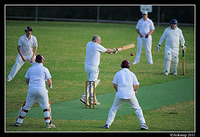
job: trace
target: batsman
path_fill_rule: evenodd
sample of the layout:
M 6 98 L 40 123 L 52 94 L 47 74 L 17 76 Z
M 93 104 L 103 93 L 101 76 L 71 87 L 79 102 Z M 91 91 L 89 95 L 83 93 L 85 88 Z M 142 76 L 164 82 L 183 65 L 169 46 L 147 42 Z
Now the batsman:
M 172 19 L 170 22 L 170 26 L 165 29 L 163 34 L 160 39 L 158 46 L 157 44 L 158 52 L 160 52 L 161 46 L 161 45 L 165 39 L 165 46 L 164 63 L 164 75 L 166 75 L 167 76 L 170 72 L 170 64 L 171 66 L 171 71 L 172 75 L 177 75 L 177 70 L 179 59 L 178 54 L 179 56 L 179 40 L 181 43 L 181 47 L 183 54 L 185 51 L 186 47 L 184 46 L 185 42 L 182 32 L 183 31 L 179 28 L 178 27 L 178 21 L 176 19 Z
M 100 81 L 100 79 L 98 79 L 99 72 L 99 68 L 98 67 L 100 63 L 100 57 L 101 53 L 115 53 L 119 52 L 115 49 L 113 49 L 107 48 L 109 49 L 104 48 L 101 44 L 101 37 L 97 35 L 94 35 L 92 39 L 92 41 L 88 42 L 86 46 L 86 50 L 85 67 L 85 71 L 87 75 L 87 81 L 95 81 L 95 87 L 92 86 L 94 85 L 91 85 L 91 90 L 92 92 L 94 87 L 95 89 L 96 87 Z M 80 99 L 81 102 L 86 104 L 87 103 L 88 105 L 88 99 L 86 103 L 86 97 L 85 92 Z M 96 96 L 95 97 L 95 105 L 100 105 L 100 102 L 97 101 Z M 89 85 L 88 83 L 87 92 L 87 99 L 89 96 Z M 91 100 L 93 100 L 94 94 L 93 96 L 93 92 L 91 94 Z

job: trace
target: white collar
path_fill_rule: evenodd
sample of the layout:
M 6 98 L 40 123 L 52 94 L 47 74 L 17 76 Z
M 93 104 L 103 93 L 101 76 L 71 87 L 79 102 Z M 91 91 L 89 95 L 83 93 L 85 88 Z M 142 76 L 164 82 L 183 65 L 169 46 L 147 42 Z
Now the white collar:
M 144 21 L 144 22 L 149 20 L 149 19 L 148 17 L 145 21 L 142 17 L 142 21 Z
M 26 40 L 28 40 L 27 36 L 26 38 L 26 33 L 24 36 L 25 36 Z M 29 41 L 32 37 L 32 34 L 30 38 Z
M 43 66 L 43 63 L 40 63 L 36 62 L 36 65 L 40 65 Z
M 130 70 L 127 68 L 122 68 L 122 70 Z

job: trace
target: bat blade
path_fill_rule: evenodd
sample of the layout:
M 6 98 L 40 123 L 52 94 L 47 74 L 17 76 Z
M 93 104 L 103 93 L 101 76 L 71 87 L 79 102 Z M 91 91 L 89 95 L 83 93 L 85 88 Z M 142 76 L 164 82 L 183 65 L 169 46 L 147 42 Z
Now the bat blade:
M 183 58 L 182 67 L 183 75 L 185 75 L 185 60 L 183 56 Z
M 118 52 L 132 48 L 136 47 L 135 46 L 135 44 L 133 43 L 131 44 L 130 44 L 120 47 L 116 48 L 118 49 Z

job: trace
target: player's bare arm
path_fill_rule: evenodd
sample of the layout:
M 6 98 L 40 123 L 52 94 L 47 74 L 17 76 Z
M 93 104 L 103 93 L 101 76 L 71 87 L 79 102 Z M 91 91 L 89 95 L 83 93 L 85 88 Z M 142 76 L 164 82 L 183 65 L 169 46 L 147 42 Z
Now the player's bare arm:
M 26 83 L 29 84 L 29 79 L 26 78 Z
M 137 91 L 139 87 L 139 85 L 135 85 L 134 88 L 135 95 L 136 93 L 137 95 Z
M 18 53 L 19 53 L 23 61 L 25 62 L 26 60 L 21 51 L 20 46 L 17 46 Z
M 154 31 L 154 29 L 153 29 L 144 37 L 146 38 L 150 37 L 148 36 L 151 35 Z
M 47 79 L 47 83 L 48 87 L 52 90 L 52 82 L 51 78 L 49 79 Z
M 49 79 L 47 79 L 47 83 L 48 87 L 52 90 L 52 82 L 51 78 Z
M 47 79 L 47 85 L 50 87 L 52 85 L 52 81 L 51 78 L 49 79 Z
M 113 83 L 113 86 L 116 92 L 118 91 L 118 87 L 117 84 Z

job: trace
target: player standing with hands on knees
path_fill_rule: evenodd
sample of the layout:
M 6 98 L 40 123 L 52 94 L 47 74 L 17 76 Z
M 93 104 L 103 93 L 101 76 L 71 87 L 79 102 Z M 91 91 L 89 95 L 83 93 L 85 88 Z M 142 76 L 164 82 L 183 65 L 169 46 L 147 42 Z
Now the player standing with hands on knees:
M 124 60 L 121 64 L 122 69 L 118 72 L 115 75 L 113 81 L 113 86 L 116 92 L 115 98 L 112 106 L 109 112 L 108 117 L 106 123 L 103 128 L 104 128 L 108 129 L 111 125 L 114 120 L 117 111 L 124 102 L 127 102 L 131 107 L 135 109 L 135 113 L 136 113 L 138 119 L 141 126 L 141 130 L 147 130 L 148 128 L 145 121 L 142 110 L 140 106 L 136 97 L 137 91 L 139 87 L 139 83 L 134 73 L 129 70 L 130 66 L 130 64 L 128 60 Z M 133 87 L 134 84 L 134 89 Z
M 86 46 L 86 52 L 85 67 L 85 71 L 87 75 L 87 81 L 95 81 L 95 87 L 92 86 L 94 85 L 91 85 L 91 100 L 93 100 L 93 88 L 96 88 L 96 87 L 100 81 L 100 79 L 98 79 L 99 69 L 98 67 L 100 63 L 100 55 L 102 52 L 105 53 L 117 53 L 117 50 L 115 49 L 108 49 L 104 48 L 101 44 L 101 37 L 97 35 L 94 35 L 92 39 L 92 41 L 88 42 Z M 85 97 L 86 97 L 85 93 L 83 94 L 80 100 L 80 101 L 84 103 L 86 103 Z M 97 100 L 95 95 L 95 105 L 100 105 L 100 104 Z M 87 92 L 87 97 L 89 97 L 89 85 L 88 83 Z M 87 103 L 88 105 L 88 102 Z
M 172 19 L 170 22 L 170 26 L 165 29 L 163 34 L 160 39 L 158 46 L 157 44 L 158 52 L 159 52 L 161 48 L 161 45 L 165 39 L 165 46 L 164 63 L 164 75 L 168 75 L 169 72 L 170 74 L 170 63 L 171 65 L 171 70 L 172 74 L 176 76 L 177 74 L 177 70 L 179 59 L 179 41 L 181 41 L 181 48 L 184 53 L 186 48 L 185 45 L 184 47 L 185 41 L 182 32 L 182 30 L 178 28 L 177 23 L 178 25 L 178 21 L 176 19 Z
M 138 34 L 137 43 L 137 48 L 136 57 L 133 63 L 131 64 L 138 64 L 140 59 L 141 52 L 144 44 L 145 47 L 146 53 L 146 55 L 147 59 L 149 64 L 153 64 L 151 49 L 152 47 L 152 38 L 151 34 L 154 32 L 155 28 L 153 22 L 148 17 L 148 13 L 147 11 L 143 11 L 142 13 L 142 17 L 138 22 L 136 26 L 136 30 Z
M 37 62 L 35 62 L 35 57 L 37 50 L 38 45 L 37 40 L 35 36 L 31 35 L 32 33 L 32 27 L 28 26 L 27 28 L 26 26 L 25 32 L 26 34 L 20 37 L 20 39 L 18 41 L 18 47 L 17 45 L 18 54 L 16 60 L 16 62 L 12 68 L 12 69 L 9 75 L 8 76 L 7 81 L 11 81 L 15 76 L 16 74 L 25 62 L 28 61 L 33 65 Z M 32 51 L 32 50 L 34 46 L 34 51 Z
M 27 96 L 26 100 L 22 106 L 20 110 L 15 124 L 13 125 L 19 127 L 22 122 L 23 124 L 23 119 L 24 119 L 27 113 L 31 108 L 35 102 L 37 98 L 40 105 L 40 107 L 43 109 L 45 122 L 46 124 L 46 128 L 55 128 L 55 124 L 54 126 L 51 122 L 51 105 L 49 101 L 48 92 L 48 91 L 46 88 L 45 81 L 47 81 L 47 85 L 52 89 L 52 84 L 51 75 L 49 71 L 46 67 L 43 66 L 43 61 L 45 60 L 43 56 L 39 54 L 39 55 L 36 56 L 36 64 L 28 69 L 25 76 L 26 80 L 26 82 L 29 86 L 29 88 L 27 91 Z

